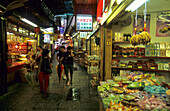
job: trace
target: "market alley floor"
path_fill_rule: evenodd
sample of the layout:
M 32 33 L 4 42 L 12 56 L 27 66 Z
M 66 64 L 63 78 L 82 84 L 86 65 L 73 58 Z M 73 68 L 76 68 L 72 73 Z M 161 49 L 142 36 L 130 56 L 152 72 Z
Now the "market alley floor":
M 54 58 L 53 63 L 53 72 L 51 75 L 50 83 L 49 88 L 49 94 L 45 95 L 41 94 L 39 94 L 39 86 L 36 87 L 35 86 L 33 90 L 28 83 L 17 84 L 12 87 L 12 91 L 10 91 L 6 94 L 4 96 L 0 96 L 0 111 L 99 111 L 99 102 L 97 94 L 96 89 L 89 87 L 90 82 L 89 84 L 88 76 L 85 71 L 84 71 L 79 67 L 75 64 L 73 65 L 79 69 L 74 71 L 73 85 L 71 86 L 66 86 L 65 82 L 63 79 L 59 84 L 58 78 L 55 67 L 57 63 L 57 62 Z M 67 96 L 70 94 L 70 90 L 75 88 L 78 93 L 73 100 L 68 100 L 70 96 Z M 75 98 L 78 97 L 78 99 Z

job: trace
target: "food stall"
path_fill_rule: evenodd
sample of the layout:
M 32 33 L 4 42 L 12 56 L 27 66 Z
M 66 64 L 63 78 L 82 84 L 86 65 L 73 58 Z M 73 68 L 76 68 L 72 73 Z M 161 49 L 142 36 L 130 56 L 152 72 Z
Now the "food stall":
M 169 20 L 169 11 L 168 1 L 163 1 L 153 0 L 146 3 L 144 1 L 140 8 L 136 11 L 129 8 L 131 6 L 131 8 L 135 8 L 130 5 L 138 0 L 130 0 L 128 1 L 121 1 L 119 4 L 117 1 L 111 2 L 107 9 L 105 11 L 105 16 L 100 23 L 105 26 L 105 56 L 105 72 L 105 77 L 104 81 L 100 81 L 100 86 L 98 86 L 98 91 L 100 98 L 100 110 L 113 111 L 169 111 L 170 109 L 169 88 L 170 90 L 170 69 L 169 46 L 169 39 L 170 35 L 168 34 Z M 154 7 L 159 3 L 159 8 Z
M 8 56 L 7 67 L 8 65 L 7 72 L 8 70 L 7 78 L 7 82 L 8 84 L 13 82 L 18 81 L 18 76 L 23 76 L 20 73 L 22 68 L 26 65 L 30 63 L 30 60 L 26 58 L 32 58 L 27 56 L 29 56 L 28 54 L 31 49 L 32 49 L 32 53 L 34 53 L 35 55 L 37 45 L 36 47 L 37 41 L 32 39 L 34 38 L 33 37 L 34 33 L 31 32 L 29 37 L 28 34 L 29 31 L 23 28 L 19 27 L 17 33 L 17 26 L 8 22 L 7 42 L 8 46 Z M 24 77 L 21 77 L 22 81 L 24 81 L 25 83 Z

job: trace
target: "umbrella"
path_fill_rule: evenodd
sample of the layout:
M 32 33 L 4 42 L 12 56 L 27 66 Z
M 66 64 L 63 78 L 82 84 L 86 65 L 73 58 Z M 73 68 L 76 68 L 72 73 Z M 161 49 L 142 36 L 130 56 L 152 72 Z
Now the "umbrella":
M 56 68 L 58 73 L 59 81 L 61 80 L 62 74 L 64 68 L 62 64 L 59 64 L 57 69 L 57 65 Z

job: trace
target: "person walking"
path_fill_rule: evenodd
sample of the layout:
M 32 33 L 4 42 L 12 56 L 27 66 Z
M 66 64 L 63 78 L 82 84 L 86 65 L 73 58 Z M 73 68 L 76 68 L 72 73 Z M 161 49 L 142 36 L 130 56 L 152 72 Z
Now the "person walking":
M 66 47 L 62 46 L 61 45 L 59 53 L 57 54 L 56 58 L 59 63 L 58 67 L 59 65 L 61 69 L 58 70 L 61 70 L 57 73 L 62 73 L 58 75 L 62 75 L 64 67 L 64 63 L 63 59 L 60 59 L 64 57 L 65 49 L 65 48 Z M 63 74 L 63 78 L 65 81 L 66 77 L 65 74 Z M 59 76 L 59 81 L 61 79 Z
M 67 78 L 66 83 L 68 85 L 72 84 L 73 76 L 73 59 L 74 55 L 72 49 L 72 47 L 70 46 L 67 47 L 67 53 L 66 51 L 64 57 L 65 65 L 64 63 L 65 67 L 64 65 L 65 73 Z M 70 79 L 71 79 L 69 83 L 69 79 L 68 72 L 70 69 Z
M 49 77 L 52 72 L 52 65 L 50 61 L 49 54 L 49 50 L 47 49 L 43 49 L 42 56 L 40 57 L 36 60 L 39 64 L 38 67 L 39 65 L 39 70 L 38 68 L 39 72 L 39 77 L 40 89 L 40 93 L 42 93 L 46 94 L 47 92 L 49 81 Z
M 37 48 L 36 59 L 40 56 L 42 55 L 42 50 L 43 52 L 42 47 L 43 46 L 38 46 Z

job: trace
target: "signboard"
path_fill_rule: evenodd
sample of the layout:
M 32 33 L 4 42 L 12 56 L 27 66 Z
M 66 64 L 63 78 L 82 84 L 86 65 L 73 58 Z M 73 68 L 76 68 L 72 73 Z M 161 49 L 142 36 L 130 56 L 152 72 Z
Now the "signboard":
M 98 0 L 97 9 L 97 22 L 100 22 L 102 18 L 103 10 L 103 0 Z
M 44 34 L 53 34 L 54 32 L 54 28 L 50 27 L 51 28 L 46 28 L 43 33 Z
M 48 34 L 44 34 L 44 43 L 50 43 L 51 42 L 50 39 L 50 35 Z
M 92 16 L 90 15 L 77 15 L 76 20 L 76 30 L 79 31 L 92 31 L 93 29 L 93 23 Z
M 86 38 L 87 34 L 87 32 L 80 32 L 80 38 Z
M 60 34 L 64 34 L 65 27 L 61 27 L 59 28 Z

